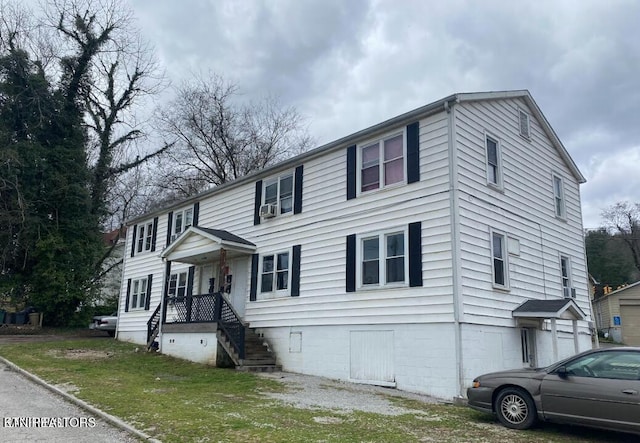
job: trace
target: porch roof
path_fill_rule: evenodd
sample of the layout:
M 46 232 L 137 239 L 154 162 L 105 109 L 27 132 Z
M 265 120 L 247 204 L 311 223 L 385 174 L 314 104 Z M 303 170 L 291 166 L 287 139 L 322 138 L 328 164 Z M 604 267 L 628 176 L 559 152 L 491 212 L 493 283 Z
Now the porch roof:
M 251 242 L 225 230 L 214 229 L 196 226 L 191 226 L 183 233 L 160 254 L 163 260 L 180 262 L 192 264 L 199 264 L 208 262 L 212 262 L 218 258 L 217 253 L 222 249 L 226 250 L 227 258 L 232 258 L 236 256 L 251 254 L 256 251 L 256 245 Z
M 550 319 L 585 320 L 586 316 L 573 299 L 567 298 L 562 299 L 542 300 L 527 300 L 512 311 L 513 318 L 546 319 Z

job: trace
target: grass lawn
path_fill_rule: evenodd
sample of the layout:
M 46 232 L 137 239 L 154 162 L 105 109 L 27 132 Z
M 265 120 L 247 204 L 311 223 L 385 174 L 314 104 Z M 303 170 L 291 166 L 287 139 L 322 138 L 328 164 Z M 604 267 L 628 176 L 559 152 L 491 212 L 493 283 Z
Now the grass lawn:
M 574 442 L 627 441 L 625 435 L 577 428 L 546 425 L 532 431 L 518 432 L 506 429 L 496 424 L 492 417 L 466 408 L 443 404 L 435 405 L 394 397 L 390 400 L 413 410 L 397 417 L 356 411 L 348 413 L 326 409 L 299 409 L 267 397 L 264 393 L 282 391 L 288 388 L 279 382 L 250 374 L 191 363 L 155 353 L 144 352 L 142 347 L 107 339 L 85 339 L 49 342 L 0 345 L 0 355 L 28 371 L 66 390 L 102 410 L 122 419 L 150 435 L 165 442 L 422 442 L 430 441 L 437 442 Z

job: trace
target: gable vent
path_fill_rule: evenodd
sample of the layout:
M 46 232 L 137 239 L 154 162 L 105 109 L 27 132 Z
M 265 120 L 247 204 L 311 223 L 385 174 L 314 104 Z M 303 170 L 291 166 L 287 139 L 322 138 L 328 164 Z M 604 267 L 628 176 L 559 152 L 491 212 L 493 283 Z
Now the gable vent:
M 521 110 L 519 110 L 519 123 L 520 135 L 528 139 L 530 138 L 530 122 L 529 115 L 525 112 Z

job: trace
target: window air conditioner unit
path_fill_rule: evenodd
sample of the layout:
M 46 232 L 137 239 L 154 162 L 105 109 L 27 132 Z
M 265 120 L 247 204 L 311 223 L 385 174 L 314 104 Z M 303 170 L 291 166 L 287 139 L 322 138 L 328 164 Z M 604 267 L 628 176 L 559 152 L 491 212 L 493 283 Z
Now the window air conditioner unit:
M 575 288 L 565 287 L 563 287 L 564 298 L 576 298 L 576 292 Z
M 271 204 L 264 204 L 260 206 L 259 213 L 260 217 L 264 218 L 268 218 L 275 217 L 277 213 L 277 205 Z

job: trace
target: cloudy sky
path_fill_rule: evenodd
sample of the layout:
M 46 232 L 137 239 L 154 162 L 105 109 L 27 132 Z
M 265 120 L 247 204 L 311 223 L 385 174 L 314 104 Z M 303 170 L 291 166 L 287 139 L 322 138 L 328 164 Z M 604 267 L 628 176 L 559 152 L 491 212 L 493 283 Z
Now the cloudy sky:
M 319 145 L 457 92 L 521 89 L 529 90 L 587 179 L 582 188 L 584 227 L 600 226 L 600 211 L 616 201 L 640 202 L 640 25 L 640 1 L 631 0 L 537 0 L 533 1 L 493 0 L 375 0 L 257 0 L 129 0 L 144 38 L 153 44 L 168 77 L 174 84 L 196 72 L 214 72 L 237 84 L 245 95 L 257 98 L 267 93 L 278 95 L 284 104 L 295 106 L 307 119 L 309 131 Z

